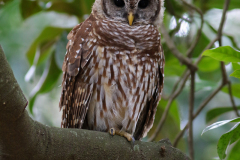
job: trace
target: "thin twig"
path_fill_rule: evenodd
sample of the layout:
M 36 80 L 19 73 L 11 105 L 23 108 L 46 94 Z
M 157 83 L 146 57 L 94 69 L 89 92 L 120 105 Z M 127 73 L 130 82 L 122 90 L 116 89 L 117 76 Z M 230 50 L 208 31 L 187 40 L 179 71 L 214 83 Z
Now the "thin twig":
M 238 110 L 238 109 L 234 100 L 232 93 L 232 88 L 231 83 L 232 82 L 228 81 L 228 86 L 229 94 L 232 105 L 233 108 L 237 117 L 240 117 Z
M 207 97 L 203 103 L 201 104 L 196 112 L 193 116 L 193 120 L 198 116 L 205 107 L 216 95 L 226 84 L 222 83 L 211 95 Z M 187 128 L 188 128 L 189 124 L 188 122 L 187 124 L 179 134 L 178 134 L 173 143 L 173 146 L 176 147 L 179 141 L 182 137 Z
M 193 160 L 194 160 L 194 153 L 193 138 L 193 114 L 194 104 L 195 96 L 194 98 L 195 88 L 195 71 L 191 71 L 191 78 L 190 93 L 189 109 L 189 135 L 188 139 L 189 149 L 190 158 Z
M 182 82 L 178 90 L 174 92 L 174 93 L 169 99 L 170 102 L 171 100 L 171 103 L 168 103 L 166 108 L 161 119 L 159 124 L 158 124 L 157 128 L 154 133 L 150 138 L 149 141 L 150 141 L 154 140 L 160 131 L 164 123 L 167 116 L 172 102 L 181 92 L 184 87 L 187 80 L 190 75 L 190 71 L 188 68 L 184 73 L 182 77 L 175 85 L 173 89 L 173 92 L 177 88 L 179 83 Z M 216 91 L 211 94 L 200 106 L 198 110 L 194 116 L 193 115 L 193 119 L 194 119 L 199 115 L 202 110 L 208 103 L 223 87 L 226 83 L 223 83 L 222 85 L 218 87 Z M 174 43 L 172 41 L 168 35 L 168 37 L 169 39 L 166 39 L 166 43 L 169 42 L 169 43 L 172 48 L 169 47 L 169 44 L 168 46 L 173 53 L 181 54 L 175 47 Z M 216 41 L 220 39 L 222 34 L 218 34 L 216 38 L 211 41 L 208 45 L 203 51 L 204 51 L 211 48 Z M 188 127 L 188 123 L 184 128 L 178 135 L 174 143 L 174 146 L 176 146 L 178 142 L 183 135 L 183 134 Z M 222 30 L 225 19 L 226 11 L 228 7 L 226 7 L 227 2 L 226 4 L 225 2 L 224 12 L 223 10 L 224 15 L 222 18 L 220 25 L 220 30 Z M 201 54 L 196 61 L 194 65 L 196 66 L 202 59 L 202 58 Z M 163 26 L 162 28 L 163 28 L 164 37 L 167 37 L 166 34 L 166 30 Z M 173 51 L 175 48 L 177 51 L 178 52 Z M 224 80 L 223 78 L 223 82 L 227 82 Z M 228 1 L 230 0 L 225 0 Z M 175 54 L 174 55 L 177 57 Z M 222 72 L 225 73 L 227 72 Z M 227 76 L 222 76 L 225 77 Z
M 183 79 L 185 76 L 186 78 L 186 74 L 188 71 L 188 69 L 186 69 L 179 79 L 178 79 L 174 85 L 174 86 L 171 93 L 170 93 L 169 97 L 166 97 L 166 99 L 170 99 L 171 95 L 173 95 L 177 89 L 180 83 Z
M 218 42 L 219 40 L 219 45 L 222 46 L 222 34 L 224 25 L 226 18 L 226 13 L 228 9 L 230 1 L 231 0 L 226 0 L 224 6 L 224 8 L 221 21 L 218 31 L 218 35 L 219 39 Z M 240 116 L 238 112 L 238 110 L 235 103 L 232 93 L 232 90 L 231 83 L 228 79 L 226 72 L 226 70 L 224 71 L 225 73 L 223 77 L 226 80 L 224 81 L 228 81 L 228 88 L 229 94 L 233 109 L 234 109 L 235 113 L 238 117 Z M 223 67 L 225 68 L 224 62 L 221 62 L 221 66 L 223 69 Z
M 148 138 L 148 142 L 150 142 L 154 140 L 157 136 L 162 128 L 164 123 L 166 119 L 171 105 L 173 101 L 173 100 L 172 96 L 168 101 L 167 105 L 161 118 L 160 122 L 158 124 L 157 128 L 156 128 L 154 133 L 152 134 L 150 138 Z
M 168 103 L 161 118 L 160 122 L 159 122 L 157 127 L 152 135 L 148 140 L 149 141 L 153 141 L 159 133 L 162 128 L 164 123 L 166 119 L 170 108 L 173 101 L 181 92 L 184 87 L 187 80 L 190 75 L 190 71 L 187 69 L 175 85 L 172 91 L 171 96 L 167 99 L 169 99 Z M 211 41 L 204 50 L 204 51 L 210 48 L 216 41 L 216 39 L 215 39 Z M 200 61 L 201 61 L 202 57 L 201 55 L 195 63 L 196 66 Z M 178 87 L 180 84 L 180 87 L 178 88 Z M 176 90 L 177 88 L 179 89 L 178 90 Z
M 201 104 L 197 112 L 194 116 L 194 118 L 198 115 L 211 99 L 227 84 L 229 84 L 229 81 L 228 81 L 226 72 L 225 67 L 223 62 L 221 62 L 222 78 L 223 78 L 221 86 L 219 86 L 215 92 L 206 99 L 203 104 Z M 226 19 L 226 13 L 228 9 L 230 1 L 231 0 L 226 0 L 224 6 L 222 17 L 219 27 L 217 37 L 207 46 L 210 47 L 211 47 L 218 39 L 220 47 L 222 45 L 222 41 L 221 40 L 223 27 Z M 177 145 L 179 141 L 183 135 L 183 134 L 188 127 L 188 123 L 184 128 L 177 136 L 174 142 L 173 146 L 177 146 Z M 231 90 L 231 87 L 229 87 L 229 93 L 233 107 L 236 113 L 236 115 L 239 115 L 238 111 L 237 113 L 237 108 L 234 101 Z M 197 63 L 199 63 L 201 61 L 202 57 L 199 57 L 196 62 Z
M 164 123 L 166 119 L 170 108 L 172 103 L 177 96 L 179 95 L 184 87 L 189 75 L 186 74 L 183 78 L 181 82 L 180 87 L 174 92 L 169 99 L 166 107 L 159 123 L 158 124 L 157 129 L 156 127 L 155 131 L 152 135 L 148 140 L 149 141 L 153 141 L 157 136 L 162 128 Z
M 222 33 L 226 18 L 226 13 L 228 9 L 230 1 L 231 0 L 226 0 L 225 2 L 223 11 L 221 20 L 218 31 L 218 35 L 217 35 L 219 39 L 219 45 L 222 46 L 222 42 L 221 37 L 222 39 Z
M 183 82 L 187 82 L 186 81 L 189 75 L 188 71 L 186 70 L 183 75 L 182 78 L 180 78 L 174 86 L 171 95 L 175 95 L 174 96 L 170 97 L 169 100 L 169 101 L 159 123 L 155 131 L 151 137 L 149 138 L 149 142 L 150 141 L 154 140 L 160 131 L 165 121 L 169 111 L 171 105 L 173 100 L 177 97 L 175 97 L 176 94 L 176 96 L 183 90 L 178 90 L 178 92 L 175 92 L 178 86 L 182 79 L 183 79 Z M 171 40 L 170 37 L 166 31 L 165 27 L 163 25 L 162 28 L 162 32 L 166 40 L 166 43 L 168 43 L 168 46 L 173 53 L 178 59 L 180 57 L 178 56 L 182 54 L 176 49 L 176 48 L 174 44 Z M 201 11 L 193 6 L 192 8 L 198 12 L 201 16 L 201 26 L 198 32 L 198 35 L 194 44 L 192 45 L 187 53 L 188 55 L 192 52 L 200 38 L 201 33 L 203 25 L 203 15 Z M 183 88 L 185 85 L 185 83 L 182 83 L 182 86 L 179 88 Z M 187 3 L 186 1 L 185 3 Z M 170 47 L 171 45 L 171 49 Z
M 210 49 L 214 44 L 217 40 L 218 42 L 218 38 L 217 37 L 211 41 L 203 51 Z M 196 61 L 195 63 L 197 66 L 202 59 L 203 57 L 204 56 L 199 56 Z M 200 54 L 202 55 L 202 53 Z
M 221 61 L 221 65 L 222 77 L 223 77 L 222 82 L 220 86 L 208 97 L 206 99 L 199 107 L 196 113 L 195 115 L 194 113 L 193 120 L 200 114 L 200 113 L 210 101 L 211 100 L 212 100 L 219 91 L 227 84 L 228 84 L 228 80 L 225 78 L 224 77 L 226 77 L 226 70 L 224 65 Z M 183 134 L 185 131 L 189 126 L 189 121 L 188 123 L 184 128 L 177 136 L 173 144 L 173 146 L 175 146 L 176 147 L 180 139 L 183 135 Z

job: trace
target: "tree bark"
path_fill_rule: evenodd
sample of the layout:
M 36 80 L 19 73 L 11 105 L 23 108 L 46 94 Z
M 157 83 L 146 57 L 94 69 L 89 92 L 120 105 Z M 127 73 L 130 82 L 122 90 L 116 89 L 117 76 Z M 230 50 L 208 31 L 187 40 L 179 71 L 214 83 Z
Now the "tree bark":
M 148 142 L 136 141 L 133 145 L 124 138 L 117 136 L 111 136 L 107 133 L 93 131 L 80 129 L 63 129 L 44 125 L 31 119 L 25 109 L 28 103 L 17 82 L 3 52 L 1 45 L 0 48 L 0 160 L 11 159 L 28 159 L 35 160 L 45 159 L 43 160 L 52 159 L 98 159 L 148 159 L 185 160 L 190 159 L 183 153 L 174 147 L 166 141 L 156 142 Z

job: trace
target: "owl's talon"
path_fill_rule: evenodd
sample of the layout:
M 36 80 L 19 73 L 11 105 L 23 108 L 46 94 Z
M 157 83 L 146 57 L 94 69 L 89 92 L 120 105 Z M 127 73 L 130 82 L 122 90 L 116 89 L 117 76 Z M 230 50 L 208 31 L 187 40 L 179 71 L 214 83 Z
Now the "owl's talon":
M 110 128 L 109 131 L 110 135 L 114 136 L 115 134 L 115 129 L 114 128 Z
M 125 137 L 129 142 L 133 142 L 134 144 L 135 140 L 134 137 L 130 134 L 124 131 L 120 130 L 115 130 L 114 128 L 110 128 L 109 130 L 109 134 L 113 136 L 116 134 L 117 135 Z
M 129 142 L 133 141 L 133 136 L 127 133 L 126 133 L 123 135 L 126 139 L 127 137 L 127 139 Z

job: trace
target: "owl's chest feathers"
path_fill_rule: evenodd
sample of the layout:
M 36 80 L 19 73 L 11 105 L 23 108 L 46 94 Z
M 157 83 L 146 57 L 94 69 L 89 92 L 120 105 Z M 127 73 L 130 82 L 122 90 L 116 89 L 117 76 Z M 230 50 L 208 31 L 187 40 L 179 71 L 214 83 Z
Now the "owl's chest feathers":
M 83 45 L 83 49 L 92 48 L 91 54 L 90 58 L 82 70 L 81 77 L 81 81 L 88 84 L 93 84 L 93 92 L 88 113 L 88 117 L 95 117 L 93 118 L 88 118 L 88 124 L 91 129 L 104 131 L 111 127 L 128 130 L 130 134 L 134 132 L 136 124 L 141 112 L 149 99 L 153 94 L 156 84 L 156 77 L 158 73 L 158 64 L 160 57 L 160 35 L 154 27 L 149 25 L 147 31 L 145 27 L 128 28 L 125 26 L 118 26 L 114 23 L 99 23 L 95 22 L 93 26 L 92 32 L 88 33 L 91 38 L 87 38 Z
M 91 58 L 89 64 L 86 68 L 86 76 L 83 76 L 86 82 L 96 83 L 100 85 L 106 84 L 106 80 L 109 85 L 114 85 L 118 82 L 124 82 L 127 87 L 132 88 L 131 82 L 144 81 L 148 73 L 153 78 L 153 73 L 157 67 L 157 64 L 160 58 L 160 35 L 156 28 L 152 25 L 130 27 L 129 25 L 122 25 L 118 23 L 110 23 L 104 20 L 100 22 L 96 21 L 93 25 L 92 30 L 89 34 L 90 38 L 86 39 L 86 43 L 83 44 L 83 48 L 87 48 L 85 50 L 92 48 Z M 135 82 L 132 86 L 136 86 Z
M 158 59 L 153 59 L 150 55 L 146 54 L 144 55 L 138 54 L 137 50 L 129 51 L 114 51 L 106 46 L 97 46 L 95 52 L 94 50 L 88 64 L 85 67 L 83 75 L 83 81 L 86 83 L 93 84 L 93 93 L 88 114 L 92 117 L 96 117 L 96 121 L 92 120 L 89 120 L 89 124 L 93 129 L 100 130 L 104 130 L 108 128 L 107 124 L 111 127 L 117 127 L 114 125 L 119 125 L 125 127 L 126 130 L 129 127 L 133 129 L 134 127 L 131 125 L 135 125 L 144 106 L 149 98 L 153 94 L 154 88 L 156 84 L 156 76 L 158 68 Z M 135 124 L 130 125 L 130 121 Z M 110 123 L 114 122 L 114 124 Z

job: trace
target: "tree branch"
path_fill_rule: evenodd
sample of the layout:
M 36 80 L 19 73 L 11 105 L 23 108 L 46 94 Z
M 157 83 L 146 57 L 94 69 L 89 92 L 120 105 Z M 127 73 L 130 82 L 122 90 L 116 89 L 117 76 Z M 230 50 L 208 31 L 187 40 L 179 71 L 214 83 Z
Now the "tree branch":
M 189 75 L 187 74 L 185 74 L 181 81 L 180 87 L 172 94 L 171 95 L 169 99 L 166 107 L 159 123 L 158 124 L 157 128 L 156 128 L 154 133 L 152 135 L 148 140 L 149 141 L 153 141 L 157 136 L 160 132 L 164 124 L 166 119 L 172 103 L 174 100 L 181 92 L 184 87 Z
M 232 92 L 232 88 L 231 81 L 228 81 L 228 88 L 229 92 L 230 100 L 232 104 L 232 106 L 234 110 L 237 117 L 240 117 L 238 110 L 238 109 L 234 100 Z
M 193 160 L 194 160 L 194 154 L 193 137 L 193 116 L 194 104 L 195 96 L 194 98 L 195 92 L 195 71 L 191 71 L 191 82 L 189 100 L 189 123 L 188 121 L 189 125 L 189 135 L 188 139 L 189 149 L 190 158 Z
M 124 138 L 119 136 L 111 136 L 107 133 L 80 129 L 64 129 L 46 126 L 31 119 L 25 109 L 27 101 L 15 79 L 12 71 L 0 46 L 0 126 L 1 130 L 0 135 L 0 159 L 58 159 L 127 159 L 180 159 L 184 160 L 189 158 L 179 150 L 172 147 L 171 144 L 165 142 L 165 141 L 156 143 L 136 141 L 134 146 Z
M 206 99 L 200 106 L 198 110 L 194 116 L 194 120 L 197 117 L 202 110 L 215 95 L 227 84 L 228 84 L 229 94 L 231 100 L 232 106 L 235 111 L 236 114 L 239 118 L 239 114 L 233 98 L 231 88 L 231 84 L 229 80 L 228 79 L 226 72 L 225 67 L 223 62 L 221 62 L 222 78 L 222 84 Z M 221 20 L 216 38 L 212 41 L 209 44 L 206 49 L 210 48 L 216 41 L 220 41 L 219 42 L 220 47 L 222 44 L 221 37 L 222 39 L 222 32 L 226 18 L 226 13 L 228 9 L 230 1 L 231 0 L 226 0 L 225 2 Z M 189 122 L 184 128 L 177 136 L 173 144 L 174 147 L 176 147 L 180 139 L 183 135 L 185 131 L 189 126 Z M 201 61 L 202 57 L 200 56 L 195 63 L 196 65 Z
M 153 141 L 159 133 L 161 130 L 167 117 L 169 111 L 172 103 L 176 97 L 180 94 L 186 83 L 191 73 L 190 73 L 189 69 L 186 69 L 186 70 L 181 77 L 174 86 L 169 98 L 168 99 L 168 103 L 165 110 L 164 111 L 163 116 L 161 118 L 160 122 L 159 122 L 157 127 L 152 135 L 148 140 L 149 141 Z M 215 39 L 211 41 L 203 51 L 207 50 L 207 49 L 211 48 L 211 46 L 218 40 L 216 39 Z M 199 56 L 195 63 L 196 66 L 202 59 L 202 56 Z M 183 134 L 184 133 L 179 133 L 178 136 L 182 136 Z M 177 137 L 179 141 L 179 139 L 182 137 Z M 180 86 L 180 87 L 177 86 L 181 85 Z
M 193 120 L 198 116 L 205 107 L 216 95 L 226 84 L 222 83 L 218 88 L 203 101 L 198 108 L 198 110 L 196 112 L 193 116 Z M 176 147 L 179 141 L 188 127 L 189 127 L 189 123 L 187 123 L 187 124 L 182 131 L 178 134 L 173 143 L 173 146 Z
M 224 5 L 223 14 L 222 12 L 222 17 L 218 31 L 217 36 L 218 36 L 219 46 L 222 46 L 222 35 L 223 29 L 226 19 L 226 14 L 229 7 L 230 0 L 226 0 Z M 232 106 L 235 112 L 237 117 L 239 117 L 240 116 L 238 112 L 238 110 L 233 97 L 232 92 L 231 82 L 229 81 L 226 73 L 225 66 L 224 62 L 221 62 L 221 67 L 223 68 L 224 66 L 224 69 L 223 69 L 225 73 L 223 77 L 224 80 L 227 81 L 228 81 L 228 88 L 230 100 L 232 104 Z

